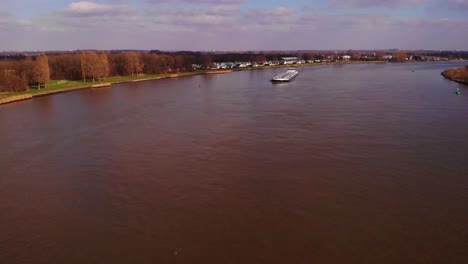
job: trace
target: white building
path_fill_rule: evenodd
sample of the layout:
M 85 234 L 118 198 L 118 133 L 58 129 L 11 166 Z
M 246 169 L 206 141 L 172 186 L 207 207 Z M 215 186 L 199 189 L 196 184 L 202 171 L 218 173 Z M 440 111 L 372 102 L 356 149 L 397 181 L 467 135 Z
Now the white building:
M 280 64 L 290 64 L 297 63 L 298 59 L 297 57 L 281 57 Z
M 351 56 L 349 55 L 343 55 L 342 58 L 343 60 L 347 61 L 351 60 Z

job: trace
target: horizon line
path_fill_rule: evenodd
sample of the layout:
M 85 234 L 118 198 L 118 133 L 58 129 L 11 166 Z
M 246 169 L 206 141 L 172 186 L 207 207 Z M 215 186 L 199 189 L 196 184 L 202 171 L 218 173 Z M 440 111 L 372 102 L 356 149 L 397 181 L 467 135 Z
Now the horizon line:
M 468 52 L 468 50 L 446 49 L 400 49 L 396 48 L 380 49 L 287 49 L 265 50 L 183 50 L 185 49 L 177 50 L 151 49 L 131 49 L 127 48 L 117 49 L 95 49 L 92 48 L 88 49 L 78 49 L 48 50 L 4 50 L 0 51 L 0 53 L 22 53 L 53 52 L 67 52 L 90 51 L 99 51 L 103 52 L 110 51 L 129 51 L 148 52 L 152 51 L 169 52 L 198 52 L 207 53 L 224 52 L 222 53 L 231 52 L 307 52 L 322 51 L 327 52 L 350 51 L 398 51 L 421 52 Z

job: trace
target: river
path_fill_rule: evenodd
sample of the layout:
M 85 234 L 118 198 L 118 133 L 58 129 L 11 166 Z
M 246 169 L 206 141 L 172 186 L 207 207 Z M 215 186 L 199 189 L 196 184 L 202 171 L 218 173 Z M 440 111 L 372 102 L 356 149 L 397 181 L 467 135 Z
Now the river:
M 280 263 L 468 263 L 468 87 L 444 79 L 439 73 L 444 70 L 465 65 L 460 63 L 428 63 L 333 65 L 300 67 L 301 74 L 290 83 L 274 84 L 268 80 L 285 69 L 245 71 L 219 75 L 204 75 L 115 85 L 111 88 L 83 90 L 0 106 L 0 258 L 2 263 Z M 454 95 L 458 86 L 462 95 Z

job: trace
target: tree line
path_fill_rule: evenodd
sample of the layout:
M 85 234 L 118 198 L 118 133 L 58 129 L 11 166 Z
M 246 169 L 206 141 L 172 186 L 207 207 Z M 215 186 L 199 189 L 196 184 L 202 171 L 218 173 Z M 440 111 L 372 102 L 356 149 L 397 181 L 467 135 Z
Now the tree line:
M 93 81 L 104 80 L 108 77 L 115 76 L 137 76 L 143 74 L 159 74 L 188 71 L 192 71 L 192 64 L 201 62 L 201 59 L 193 55 L 170 54 L 141 53 L 130 51 L 131 52 L 115 53 L 88 51 L 83 51 L 79 53 L 43 54 L 36 56 L 14 56 L 10 59 L 5 58 L 0 61 L 0 92 L 7 92 L 24 91 L 31 87 L 36 87 L 39 89 L 46 86 L 49 80 L 74 80 Z
M 176 52 L 163 52 L 154 50 L 149 52 L 126 51 L 120 52 L 108 52 L 86 51 L 66 53 L 50 53 L 37 56 L 27 56 L 20 54 L 0 58 L 0 92 L 24 91 L 31 87 L 41 88 L 46 86 L 49 80 L 74 80 L 93 81 L 104 80 L 108 77 L 117 76 L 137 76 L 141 74 L 158 74 L 193 71 L 193 63 L 208 68 L 215 62 L 228 62 L 245 61 L 256 62 L 275 61 L 281 58 L 294 56 L 307 58 L 308 54 L 276 52 L 259 53 L 249 52 L 227 53 L 217 53 L 182 51 Z
M 0 62 L 0 92 L 11 92 L 27 90 L 29 86 L 37 86 L 37 88 L 45 87 L 50 79 L 50 70 L 48 58 L 46 55 L 40 55 L 33 59 L 31 58 L 27 58 L 20 60 L 5 60 Z
M 223 52 L 219 53 L 213 52 L 193 52 L 189 51 L 169 52 L 163 52 L 156 49 L 149 52 L 125 51 L 99 52 L 95 51 L 85 51 L 65 53 L 50 53 L 37 56 L 28 56 L 21 54 L 6 56 L 0 56 L 0 92 L 24 91 L 31 87 L 41 88 L 46 86 L 50 79 L 59 80 L 76 80 L 91 81 L 104 80 L 108 77 L 117 76 L 137 76 L 143 74 L 156 74 L 193 71 L 193 64 L 200 65 L 205 68 L 209 68 L 214 62 L 256 62 L 277 61 L 284 57 L 295 57 L 299 59 L 309 61 L 316 60 L 339 61 L 343 55 L 350 55 L 351 60 L 386 60 L 384 56 L 389 53 L 379 52 L 369 53 L 357 51 L 327 52 L 314 51 L 292 52 Z M 395 51 L 393 55 L 393 61 L 405 61 L 409 54 L 404 51 Z M 454 54 L 450 52 L 450 56 L 458 56 L 462 57 L 466 54 L 462 52 Z M 449 54 L 440 54 L 446 56 Z

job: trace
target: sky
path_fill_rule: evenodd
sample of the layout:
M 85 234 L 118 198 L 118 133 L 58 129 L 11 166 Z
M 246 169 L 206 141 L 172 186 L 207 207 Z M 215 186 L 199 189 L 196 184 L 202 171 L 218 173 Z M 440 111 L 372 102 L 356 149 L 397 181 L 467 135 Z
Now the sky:
M 20 51 L 98 49 L 102 50 L 119 49 L 219 51 L 267 50 L 336 50 L 359 49 L 468 50 L 468 0 L 260 0 L 55 0 L 0 0 L 0 51 Z

